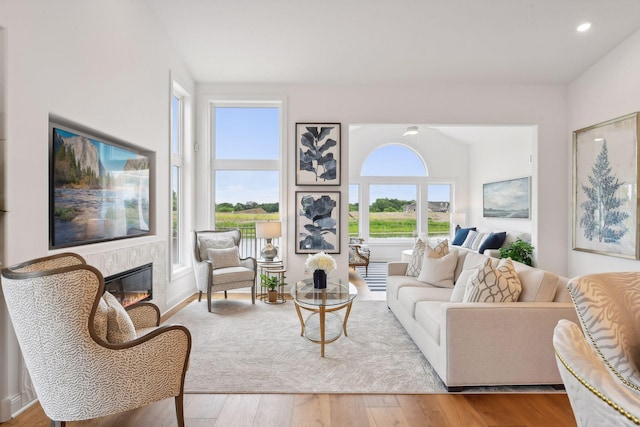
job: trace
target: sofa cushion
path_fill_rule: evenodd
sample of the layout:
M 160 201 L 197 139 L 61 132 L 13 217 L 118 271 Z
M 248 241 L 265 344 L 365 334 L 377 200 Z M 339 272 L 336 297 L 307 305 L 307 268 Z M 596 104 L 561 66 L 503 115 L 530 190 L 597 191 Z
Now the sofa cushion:
M 442 317 L 443 310 L 442 309 L 442 302 L 438 301 L 421 301 L 416 304 L 415 309 L 415 320 L 437 344 L 440 344 L 440 340 Z
M 476 231 L 476 227 L 471 227 L 469 228 L 462 228 L 457 231 L 451 243 L 451 245 L 457 246 L 461 246 L 464 242 L 470 230 Z
M 506 232 L 499 232 L 497 233 L 491 232 L 478 248 L 478 253 L 483 254 L 486 249 L 499 249 L 505 241 L 506 237 Z
M 398 296 L 398 293 L 400 289 L 406 286 L 412 286 L 417 287 L 421 286 L 426 287 L 430 287 L 432 286 L 422 282 L 417 281 L 416 277 L 406 276 L 388 276 L 386 288 L 387 288 L 387 293 L 397 300 Z
M 550 302 L 554 300 L 559 277 L 552 273 L 532 267 L 526 265 L 518 262 L 513 262 L 522 286 L 522 291 L 518 301 L 527 302 Z
M 434 258 L 425 256 L 418 280 L 438 287 L 445 287 L 452 288 L 454 284 L 454 276 L 458 258 L 458 250 L 452 250 L 449 253 L 439 258 Z
M 224 284 L 232 282 L 250 281 L 255 279 L 255 272 L 251 269 L 240 266 L 241 267 L 231 267 L 218 269 L 214 269 L 212 273 L 212 285 L 220 284 Z
M 450 302 L 462 302 L 467 285 L 472 276 L 477 272 L 477 267 L 462 270 L 455 283 L 454 288 L 451 294 Z
M 408 276 L 416 277 L 419 275 L 422 265 L 424 255 L 426 250 L 427 244 L 423 239 L 417 239 L 414 245 L 411 256 L 408 263 L 406 274 Z
M 451 288 L 442 288 L 427 286 L 405 286 L 400 289 L 398 293 L 398 302 L 406 312 L 415 318 L 415 308 L 417 302 L 424 301 L 449 302 L 452 290 Z
M 496 267 L 492 266 L 491 259 L 487 258 L 485 262 L 469 280 L 463 298 L 463 302 L 517 302 L 521 289 L 521 285 L 510 259 L 501 260 L 500 264 Z

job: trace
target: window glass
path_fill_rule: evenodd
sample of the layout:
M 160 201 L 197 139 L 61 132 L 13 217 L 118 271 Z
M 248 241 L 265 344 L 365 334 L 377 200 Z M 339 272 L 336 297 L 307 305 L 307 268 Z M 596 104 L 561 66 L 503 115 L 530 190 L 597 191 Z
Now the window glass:
M 370 192 L 369 221 L 369 236 L 373 238 L 389 238 L 412 237 L 416 229 L 417 221 L 417 209 L 416 202 L 417 186 L 413 185 L 370 185 Z
M 361 172 L 361 176 L 426 176 L 425 166 L 415 152 L 408 148 L 397 144 L 382 146 L 371 153 L 364 162 Z
M 429 237 L 448 237 L 450 234 L 450 219 L 451 185 L 447 184 L 431 184 L 427 186 L 428 208 L 428 233 Z
M 215 159 L 279 159 L 279 108 L 265 108 L 259 107 L 255 108 L 241 107 L 214 107 L 215 147 Z
M 355 237 L 359 237 L 359 186 L 354 184 L 349 185 L 349 195 L 348 224 L 349 236 Z
M 177 95 L 173 95 L 171 105 L 171 139 L 172 153 L 177 154 L 181 154 L 181 136 L 180 138 L 182 125 L 181 126 L 182 106 L 181 98 Z
M 171 182 L 172 194 L 172 258 L 173 264 L 181 264 L 181 256 L 179 236 L 180 236 L 180 201 L 181 197 L 180 192 L 180 167 L 176 166 L 172 166 Z

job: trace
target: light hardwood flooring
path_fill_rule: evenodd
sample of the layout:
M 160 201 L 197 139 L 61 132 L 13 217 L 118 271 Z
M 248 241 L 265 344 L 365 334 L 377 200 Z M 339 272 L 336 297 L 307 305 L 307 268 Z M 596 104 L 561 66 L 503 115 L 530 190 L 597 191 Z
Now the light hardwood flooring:
M 568 427 L 576 426 L 567 396 L 563 393 L 541 394 L 460 394 L 397 395 L 321 394 L 188 394 L 183 397 L 186 427 L 227 427 L 344 426 L 355 427 L 381 426 L 485 427 Z M 174 399 L 168 399 L 145 407 L 106 417 L 85 421 L 66 423 L 70 427 L 90 426 L 95 427 L 176 427 Z M 49 420 L 37 402 L 14 419 L 4 423 L 1 427 L 49 427 Z M 358 299 L 381 299 L 382 292 L 370 292 L 357 273 L 352 273 L 349 280 L 359 288 Z M 248 298 L 248 294 L 238 293 L 229 296 L 233 298 Z M 176 310 L 166 314 L 166 319 L 174 314 Z

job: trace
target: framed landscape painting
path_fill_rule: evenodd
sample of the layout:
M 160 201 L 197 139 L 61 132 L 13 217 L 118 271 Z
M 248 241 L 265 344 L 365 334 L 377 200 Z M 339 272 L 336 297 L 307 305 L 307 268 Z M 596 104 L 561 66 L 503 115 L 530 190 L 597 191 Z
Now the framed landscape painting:
M 526 219 L 530 218 L 530 177 L 524 177 L 515 179 L 483 184 L 483 217 L 488 218 L 513 218 Z
M 341 123 L 296 123 L 296 185 L 340 185 L 341 153 Z
M 638 221 L 638 113 L 633 113 L 628 115 L 582 129 L 573 132 L 573 154 L 574 158 L 573 189 L 573 246 L 574 250 L 639 260 L 637 227 Z
M 296 253 L 312 253 L 322 252 L 335 254 L 340 253 L 340 223 L 339 219 L 340 205 L 340 192 L 312 192 L 298 191 L 296 195 Z

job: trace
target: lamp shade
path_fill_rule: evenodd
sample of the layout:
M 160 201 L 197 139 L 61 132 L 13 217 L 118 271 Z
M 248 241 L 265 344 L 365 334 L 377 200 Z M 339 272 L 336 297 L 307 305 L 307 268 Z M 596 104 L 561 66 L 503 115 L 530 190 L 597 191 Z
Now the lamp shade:
M 269 239 L 281 236 L 281 222 L 277 221 L 272 222 L 264 222 L 256 223 L 256 238 L 262 238 Z
M 464 213 L 454 213 L 451 215 L 451 219 L 454 224 L 462 225 L 465 222 L 466 216 Z

